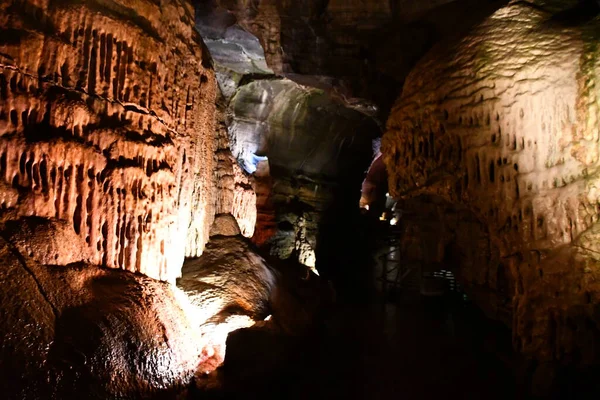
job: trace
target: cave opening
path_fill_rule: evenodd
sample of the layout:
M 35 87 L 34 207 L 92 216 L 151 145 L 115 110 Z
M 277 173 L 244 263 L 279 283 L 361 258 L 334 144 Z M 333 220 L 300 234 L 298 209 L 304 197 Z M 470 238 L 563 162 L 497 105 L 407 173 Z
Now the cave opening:
M 304 1 L 168 0 L 54 2 L 6 0 L 0 7 L 0 261 L 0 391 L 9 399 L 387 398 L 597 398 L 600 388 L 594 377 L 600 368 L 599 205 L 598 99 L 600 3 L 595 0 L 486 0 Z

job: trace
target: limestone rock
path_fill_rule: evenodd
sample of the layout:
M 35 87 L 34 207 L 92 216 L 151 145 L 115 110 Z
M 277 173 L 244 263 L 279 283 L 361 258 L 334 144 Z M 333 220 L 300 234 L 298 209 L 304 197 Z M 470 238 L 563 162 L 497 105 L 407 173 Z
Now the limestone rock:
M 214 301 L 219 312 L 229 308 L 233 312 L 256 317 L 266 317 L 266 312 L 271 291 L 275 285 L 275 274 L 262 257 L 255 253 L 246 239 L 242 237 L 226 237 L 222 236 L 212 238 L 208 245 L 205 253 L 200 258 L 187 260 L 182 271 L 182 277 L 177 280 L 177 285 L 191 297 L 193 303 L 205 307 L 207 301 Z M 212 316 L 219 313 L 213 311 Z
M 350 109 L 321 90 L 302 86 L 286 79 L 255 80 L 241 87 L 232 99 L 229 106 L 232 118 L 229 130 L 232 153 L 245 170 L 255 176 L 255 187 L 257 194 L 258 229 L 253 241 L 261 246 L 270 248 L 270 253 L 281 258 L 295 257 L 311 267 L 315 267 L 315 252 L 319 215 L 332 204 L 336 187 L 342 185 L 351 186 L 358 194 L 364 172 L 371 158 L 371 140 L 381 132 L 374 121 L 356 110 Z M 351 202 L 349 197 L 338 200 Z
M 243 170 L 238 164 L 232 154 L 230 148 L 230 144 L 225 113 L 225 107 L 222 103 L 224 99 L 220 98 L 217 109 L 218 120 L 217 133 L 217 150 L 216 154 L 217 162 L 217 167 L 215 171 L 216 199 L 216 214 L 231 214 L 235 217 L 243 235 L 250 238 L 254 233 L 255 229 L 257 212 L 256 207 L 256 194 L 254 190 L 254 178 Z
M 214 196 L 213 179 L 215 79 L 200 37 L 194 28 L 193 8 L 185 1 L 119 1 L 51 2 L 37 1 L 26 3 L 14 0 L 1 3 L 0 25 L 5 30 L 0 45 L 0 197 L 6 218 L 16 219 L 24 215 L 68 221 L 91 250 L 91 263 L 140 272 L 159 279 L 172 280 L 178 275 L 185 253 L 200 253 L 207 240 L 213 213 Z
M 182 272 L 182 277 L 177 280 L 178 287 L 182 289 L 197 308 L 197 319 L 200 323 L 200 331 L 202 336 L 203 350 L 199 372 L 211 372 L 221 364 L 225 357 L 226 340 L 229 332 L 254 325 L 254 321 L 264 319 L 268 314 L 271 293 L 276 285 L 276 274 L 266 263 L 264 259 L 255 253 L 247 240 L 241 236 L 228 237 L 224 236 L 214 236 L 210 241 L 203 255 L 197 259 L 186 260 Z M 229 221 L 235 222 L 230 215 Z
M 7 222 L 3 235 L 15 246 L 19 253 L 27 255 L 36 262 L 43 265 L 66 265 L 78 262 L 88 262 L 91 257 L 91 251 L 82 238 L 75 233 L 72 224 L 65 221 L 35 217 L 25 217 L 19 220 Z
M 127 399 L 155 397 L 160 394 L 172 396 L 187 383 L 197 368 L 200 358 L 202 342 L 198 331 L 186 310 L 185 301 L 171 285 L 128 272 L 103 269 L 84 264 L 56 267 L 43 266 L 22 255 L 13 247 L 0 238 L 0 257 L 2 264 L 0 275 L 0 331 L 2 335 L 0 342 L 0 372 L 3 378 L 0 383 L 4 399 L 84 398 L 91 399 L 122 398 Z
M 220 235 L 223 236 L 236 236 L 240 234 L 240 229 L 235 218 L 230 214 L 220 214 L 215 217 L 215 220 L 211 228 L 210 235 L 211 237 Z
M 459 250 L 462 282 L 485 310 L 499 309 L 493 302 L 502 297 L 513 329 L 515 347 L 542 360 L 591 362 L 598 353 L 589 346 L 598 334 L 598 316 L 592 311 L 598 304 L 598 287 L 593 277 L 598 266 L 596 233 L 599 215 L 598 200 L 599 164 L 597 119 L 598 115 L 596 82 L 600 75 L 597 46 L 598 18 L 577 14 L 577 2 L 545 2 L 537 4 L 515 1 L 499 10 L 459 42 L 438 46 L 413 69 L 392 112 L 382 146 L 391 192 L 395 197 L 409 198 L 422 195 L 439 203 L 432 210 L 451 207 L 456 212 L 431 212 L 429 222 L 445 214 L 445 226 L 456 226 L 456 218 L 466 214 L 480 226 L 482 246 L 487 249 L 487 257 L 475 259 Z M 451 242 L 468 243 L 463 228 L 438 234 L 430 253 L 440 261 Z M 496 293 L 487 299 L 482 293 Z
M 385 117 L 411 67 L 440 39 L 456 34 L 460 29 L 466 29 L 488 13 L 504 4 L 504 0 L 487 1 L 475 0 L 396 0 L 388 1 L 366 0 L 357 1 L 341 0 L 330 1 L 314 0 L 291 1 L 277 0 L 264 0 L 251 2 L 236 0 L 196 1 L 198 27 L 204 36 L 220 38 L 216 45 L 221 62 L 240 71 L 252 71 L 256 74 L 264 72 L 264 62 L 276 73 L 303 85 L 321 89 L 347 105 L 366 114 Z M 239 73 L 228 74 L 226 92 L 230 93 L 243 79 Z M 265 52 L 257 55 L 252 40 L 246 39 L 251 34 L 257 37 Z M 242 31 L 244 35 L 234 43 L 229 37 Z

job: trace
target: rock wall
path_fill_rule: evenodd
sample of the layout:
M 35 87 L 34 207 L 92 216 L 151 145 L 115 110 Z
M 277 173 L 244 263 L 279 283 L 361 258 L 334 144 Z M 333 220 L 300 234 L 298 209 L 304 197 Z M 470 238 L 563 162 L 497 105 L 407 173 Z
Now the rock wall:
M 486 256 L 475 260 L 466 250 L 457 252 L 463 282 L 469 293 L 492 292 L 496 301 L 478 297 L 479 304 L 492 315 L 508 310 L 517 349 L 540 359 L 590 363 L 600 356 L 594 344 L 600 337 L 600 320 L 596 311 L 600 296 L 597 235 L 599 210 L 598 173 L 598 90 L 596 85 L 600 72 L 598 60 L 598 18 L 575 2 L 557 2 L 531 3 L 516 1 L 499 10 L 458 43 L 437 46 L 414 68 L 392 112 L 382 146 L 392 196 L 407 198 L 422 195 L 444 205 L 432 207 L 458 210 L 479 222 L 483 228 L 481 238 L 488 240 Z M 464 249 L 472 248 L 461 227 L 447 222 L 452 218 L 462 218 L 459 213 L 444 212 L 444 226 L 454 226 L 427 237 L 437 243 L 437 261 L 444 259 L 444 246 L 453 241 Z
M 186 307 L 191 307 L 172 285 L 135 274 L 100 268 L 86 264 L 46 267 L 34 261 L 0 238 L 0 279 L 1 291 L 0 324 L 1 388 L 5 399 L 85 398 L 90 399 L 120 398 L 125 399 L 154 398 L 158 396 L 172 397 L 183 389 L 195 372 L 200 360 L 202 339 Z
M 293 256 L 306 266 L 315 267 L 315 255 L 320 217 L 336 200 L 334 193 L 338 186 L 354 186 L 355 193 L 359 193 L 360 185 L 371 158 L 371 140 L 381 133 L 378 126 L 372 119 L 353 109 L 348 108 L 322 90 L 300 85 L 290 80 L 273 78 L 254 80 L 240 87 L 230 101 L 229 112 L 231 119 L 228 128 L 232 153 L 245 170 L 254 175 L 258 209 L 257 228 L 253 239 L 255 243 L 269 248 L 271 254 L 283 259 Z M 348 196 L 336 201 L 346 201 L 354 206 L 358 206 Z
M 254 234 L 257 218 L 257 196 L 254 189 L 254 177 L 243 170 L 237 162 L 231 151 L 226 118 L 226 108 L 221 97 L 218 102 L 217 113 L 218 117 L 216 134 L 217 138 L 217 150 L 216 154 L 217 162 L 215 173 L 216 197 L 216 215 L 225 214 L 232 214 L 236 219 L 242 233 L 246 237 L 250 237 Z
M 93 0 L 82 2 L 17 1 L 4 1 L 0 6 L 0 193 L 3 220 L 29 216 L 68 221 L 91 251 L 89 262 L 143 273 L 162 280 L 172 280 L 179 275 L 184 255 L 198 254 L 206 243 L 214 212 L 213 169 L 215 80 L 199 35 L 195 30 L 192 6 L 182 1 L 115 1 Z
M 308 0 L 292 1 L 280 0 L 243 1 L 219 0 L 205 1 L 195 0 L 199 22 L 205 27 L 201 31 L 204 37 L 218 37 L 219 41 L 215 45 L 217 57 L 236 72 L 227 81 L 239 82 L 241 70 L 258 74 L 265 72 L 265 62 L 272 71 L 304 85 L 321 88 L 364 113 L 384 119 L 401 88 L 402 83 L 413 65 L 440 39 L 467 28 L 507 1 L 503 0 L 484 1 L 478 0 L 394 0 L 390 1 Z M 243 37 L 250 33 L 255 35 L 264 49 L 264 55 L 253 50 L 255 46 Z M 241 46 L 246 50 L 233 55 L 227 53 Z M 229 84 L 221 86 L 229 88 Z

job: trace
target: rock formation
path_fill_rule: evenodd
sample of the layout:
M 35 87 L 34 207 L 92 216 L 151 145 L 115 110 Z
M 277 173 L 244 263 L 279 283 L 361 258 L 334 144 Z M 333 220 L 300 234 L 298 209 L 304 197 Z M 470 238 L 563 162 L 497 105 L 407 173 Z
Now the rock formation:
M 231 152 L 247 172 L 255 173 L 257 181 L 256 187 L 259 218 L 255 243 L 269 246 L 271 254 L 285 259 L 295 254 L 295 258 L 311 268 L 315 267 L 315 254 L 320 219 L 323 213 L 337 201 L 346 201 L 352 205 L 352 198 L 337 199 L 334 193 L 340 185 L 359 194 L 361 181 L 372 155 L 371 142 L 380 132 L 374 121 L 358 111 L 348 108 L 322 90 L 303 86 L 287 79 L 272 78 L 252 81 L 240 87 L 232 98 L 229 105 L 231 120 L 228 128 L 231 139 Z
M 265 74 L 265 64 L 275 73 L 304 85 L 322 89 L 345 104 L 369 115 L 376 115 L 384 119 L 411 68 L 437 40 L 467 28 L 486 14 L 496 9 L 506 0 L 427 0 L 359 1 L 337 0 L 333 1 L 307 0 L 293 2 L 280 0 L 244 1 L 195 1 L 199 14 L 197 22 L 206 28 L 201 30 L 203 36 L 218 37 L 218 55 L 237 71 L 227 82 L 240 81 L 240 70 L 250 71 L 254 74 Z M 255 52 L 256 46 L 247 36 L 249 32 L 257 37 L 265 52 Z M 225 55 L 236 46 L 244 46 L 245 52 L 237 52 L 237 56 Z M 241 40 L 232 41 L 236 34 Z
M 213 171 L 215 86 L 213 73 L 208 63 L 209 57 L 193 24 L 193 9 L 184 1 L 140 2 L 133 5 L 124 1 L 109 2 L 94 0 L 74 3 L 7 1 L 0 6 L 3 33 L 0 43 L 0 153 L 2 220 L 29 216 L 68 221 L 91 252 L 89 262 L 139 272 L 158 279 L 172 280 L 179 275 L 184 256 L 199 254 L 207 240 L 214 213 Z
M 235 217 L 243 235 L 247 237 L 253 237 L 257 218 L 256 195 L 254 185 L 254 177 L 243 170 L 231 152 L 225 107 L 223 103 L 224 99 L 220 98 L 217 104 L 217 164 L 215 172 L 216 198 L 216 215 L 225 214 L 231 214 Z
M 0 236 L 0 304 L 0 372 L 3 396 L 12 399 L 72 398 L 145 398 L 176 395 L 198 370 L 210 370 L 216 341 L 224 342 L 229 329 L 254 323 L 248 315 L 215 317 L 211 303 L 192 305 L 181 291 L 161 280 L 173 282 L 180 275 L 184 257 L 202 254 L 216 212 L 235 214 L 245 234 L 252 235 L 256 213 L 251 181 L 227 154 L 228 141 L 220 136 L 215 124 L 216 83 L 208 52 L 195 29 L 192 6 L 184 1 L 145 1 L 26 2 L 14 0 L 0 4 Z M 218 292 L 234 302 L 238 293 Z
M 144 398 L 175 393 L 188 383 L 198 367 L 203 341 L 186 307 L 191 307 L 172 285 L 138 275 L 80 263 L 69 266 L 43 266 L 17 251 L 15 247 L 0 238 L 0 287 L 0 330 L 0 370 L 2 374 L 0 386 L 5 399 L 87 398 L 92 399 L 121 398 Z
M 263 320 L 268 314 L 271 292 L 276 284 L 276 274 L 266 263 L 264 259 L 255 253 L 247 240 L 241 236 L 226 236 L 221 231 L 219 236 L 212 237 L 205 252 L 200 258 L 187 260 L 184 265 L 181 278 L 177 282 L 177 286 L 182 289 L 199 311 L 197 318 L 200 322 L 200 329 L 204 345 L 199 372 L 211 372 L 224 361 L 227 334 L 234 330 L 254 325 L 254 320 Z M 228 221 L 235 222 L 231 216 Z
M 409 237 L 416 238 L 413 248 L 429 261 L 460 265 L 459 273 L 468 293 L 492 316 L 505 320 L 512 326 L 515 348 L 544 361 L 590 363 L 600 356 L 593 344 L 600 336 L 597 306 L 599 302 L 598 269 L 598 115 L 596 82 L 599 76 L 598 51 L 598 19 L 574 2 L 527 2 L 515 1 L 495 13 L 458 43 L 437 46 L 414 68 L 392 112 L 382 146 L 392 195 L 406 199 L 404 207 L 421 215 L 421 222 L 408 218 Z

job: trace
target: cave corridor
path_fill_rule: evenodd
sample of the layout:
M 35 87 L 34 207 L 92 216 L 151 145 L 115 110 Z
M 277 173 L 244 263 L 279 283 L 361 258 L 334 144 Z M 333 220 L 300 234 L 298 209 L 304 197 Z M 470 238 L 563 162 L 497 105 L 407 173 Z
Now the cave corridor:
M 600 0 L 0 0 L 0 399 L 598 399 L 600 392 L 600 83 Z

